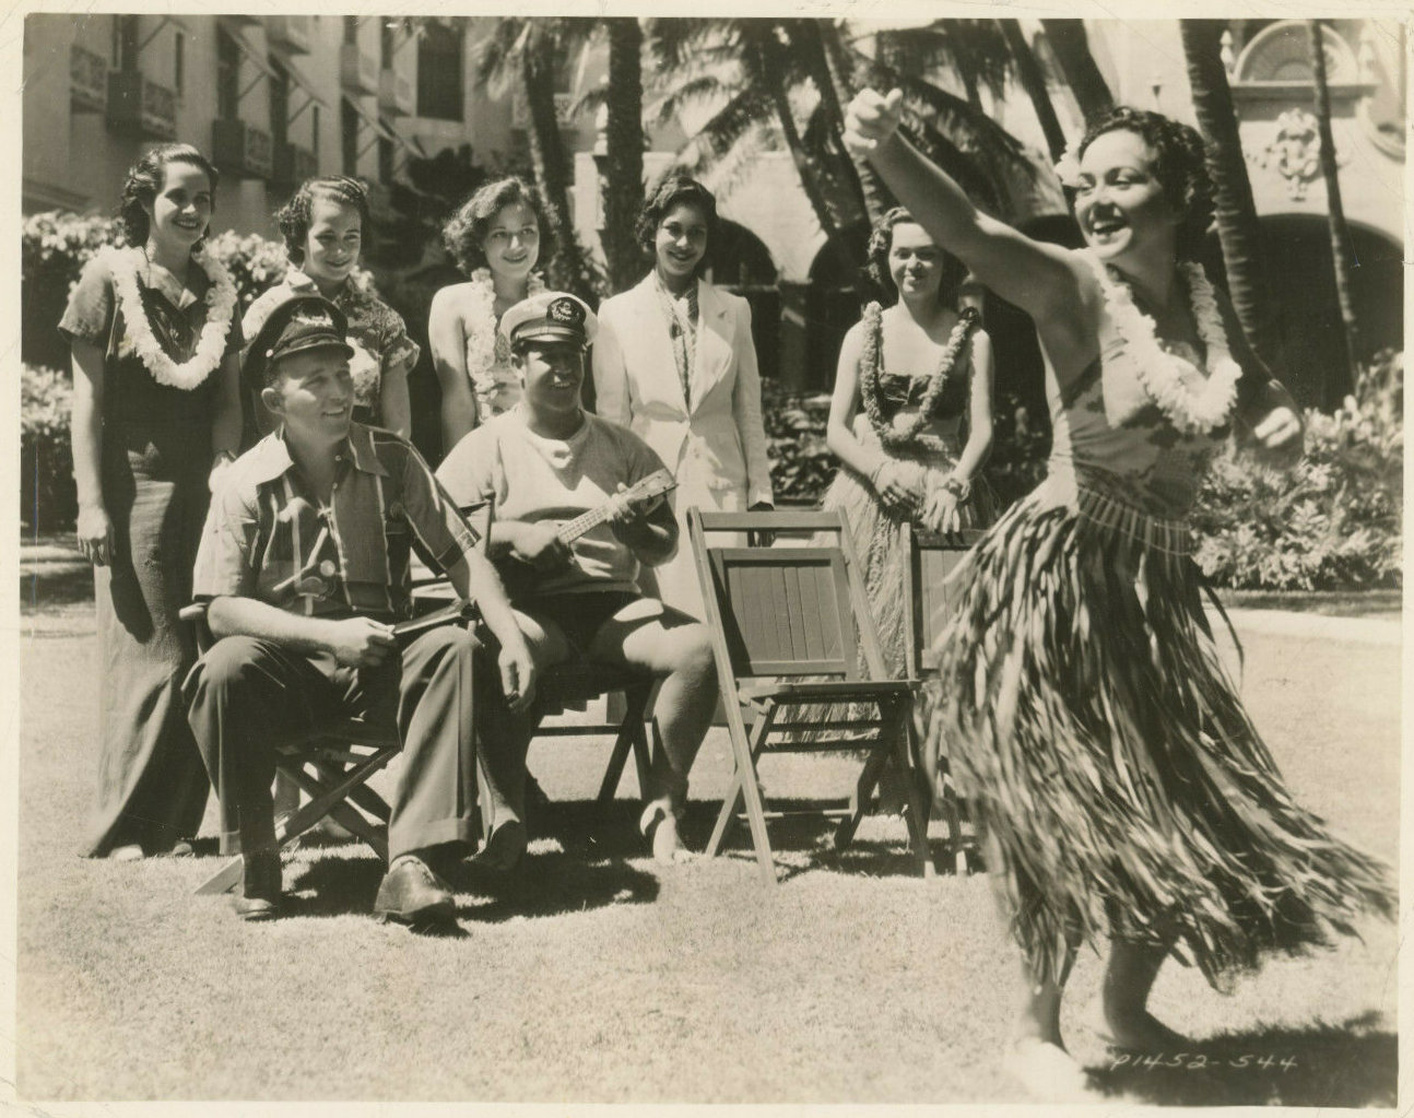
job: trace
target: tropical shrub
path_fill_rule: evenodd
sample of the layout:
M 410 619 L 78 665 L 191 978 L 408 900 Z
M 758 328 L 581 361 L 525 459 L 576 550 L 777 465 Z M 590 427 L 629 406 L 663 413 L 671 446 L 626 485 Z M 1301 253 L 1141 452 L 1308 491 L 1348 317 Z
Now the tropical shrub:
M 71 383 L 68 374 L 49 368 L 26 365 L 21 366 L 21 520 L 32 531 L 51 531 L 71 525 L 77 515 L 70 438 Z
M 1378 355 L 1361 373 L 1355 390 L 1331 416 L 1308 409 L 1305 459 L 1285 474 L 1264 468 L 1250 456 L 1231 448 L 1218 458 L 1203 485 L 1193 520 L 1201 542 L 1196 559 L 1212 583 L 1227 588 L 1307 591 L 1401 586 L 1402 582 L 1402 354 L 1387 352 Z
M 773 379 L 767 378 L 762 381 L 762 406 L 773 492 L 779 505 L 814 505 L 820 502 L 838 467 L 838 461 L 826 445 L 825 432 L 830 400 L 828 395 L 804 395 L 789 390 Z

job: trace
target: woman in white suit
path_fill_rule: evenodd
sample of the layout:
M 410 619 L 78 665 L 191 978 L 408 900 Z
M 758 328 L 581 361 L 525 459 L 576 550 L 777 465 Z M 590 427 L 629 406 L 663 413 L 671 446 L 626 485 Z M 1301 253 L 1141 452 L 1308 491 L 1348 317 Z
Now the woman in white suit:
M 771 509 L 773 502 L 760 400 L 760 383 L 747 300 L 721 290 L 700 278 L 718 226 L 715 199 L 705 186 L 686 176 L 670 176 L 647 198 L 637 224 L 638 239 L 655 264 L 639 285 L 605 301 L 599 311 L 600 331 L 594 348 L 593 365 L 598 415 L 633 429 L 676 475 L 675 507 L 684 539 L 676 558 L 654 570 L 662 601 L 699 618 L 703 616 L 702 597 L 684 526 L 688 508 L 722 511 Z

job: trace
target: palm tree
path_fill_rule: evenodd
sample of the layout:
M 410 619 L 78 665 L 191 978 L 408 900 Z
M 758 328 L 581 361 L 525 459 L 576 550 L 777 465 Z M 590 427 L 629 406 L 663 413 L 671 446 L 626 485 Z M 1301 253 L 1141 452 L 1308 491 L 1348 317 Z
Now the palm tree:
M 1180 20 L 1180 28 L 1195 111 L 1208 151 L 1208 163 L 1214 185 L 1215 218 L 1223 255 L 1229 293 L 1244 333 L 1255 351 L 1269 364 L 1275 363 L 1281 347 L 1280 336 L 1265 280 L 1263 234 L 1254 203 L 1225 64 L 1221 57 L 1221 41 L 1226 22 L 1218 20 Z
M 594 29 L 594 19 L 557 17 L 553 18 L 498 18 L 491 33 L 478 44 L 475 53 L 475 75 L 477 83 L 497 97 L 516 89 L 525 100 L 529 121 L 527 132 L 534 178 L 550 209 L 558 249 L 554 259 L 545 263 L 553 285 L 591 301 L 597 300 L 599 287 L 592 262 L 578 241 L 570 216 L 570 191 L 572 180 L 570 162 L 559 127 L 554 99 L 555 75 L 565 64 L 572 51 L 582 46 Z
M 1319 135 L 1319 157 L 1327 191 L 1328 220 L 1332 249 L 1334 276 L 1343 329 L 1343 341 L 1350 385 L 1331 385 L 1327 391 L 1328 403 L 1333 394 L 1338 400 L 1345 389 L 1358 383 L 1358 327 L 1351 290 L 1351 262 L 1355 256 L 1349 227 L 1344 214 L 1331 121 L 1330 99 L 1321 19 L 1308 20 L 1316 112 Z
M 1017 20 L 1000 20 L 995 21 L 1010 52 L 1018 78 L 1031 101 L 1044 135 L 1052 161 L 1060 160 L 1066 149 L 1067 142 L 1048 92 L 1043 72 Z
M 949 170 L 988 208 L 999 209 L 1005 194 L 996 186 L 1007 174 L 1035 172 L 1017 140 L 966 101 L 886 59 L 870 58 L 848 35 L 827 35 L 816 21 L 754 19 L 713 21 L 661 19 L 653 21 L 650 39 L 659 71 L 666 78 L 656 109 L 657 120 L 673 119 L 693 104 L 711 103 L 717 111 L 691 138 L 678 160 L 701 173 L 726 163 L 731 170 L 761 150 L 784 146 L 792 155 L 815 214 L 827 236 L 863 226 L 866 215 L 877 212 L 886 198 L 881 191 L 865 190 L 853 164 L 839 151 L 837 122 L 843 95 L 864 84 L 899 85 L 906 91 L 904 132 L 927 154 Z M 806 120 L 803 129 L 796 121 L 797 110 Z
M 1061 70 L 1087 122 L 1103 115 L 1115 106 L 1114 98 L 1089 49 L 1088 38 L 1083 21 L 1078 19 L 1042 19 L 1041 22 Z
M 642 255 L 634 233 L 636 218 L 643 202 L 643 151 L 644 147 L 642 63 L 643 31 L 637 17 L 605 18 L 609 44 L 609 72 L 606 100 L 607 110 L 603 248 L 607 265 L 609 287 L 612 292 L 624 291 L 637 280 L 642 269 Z

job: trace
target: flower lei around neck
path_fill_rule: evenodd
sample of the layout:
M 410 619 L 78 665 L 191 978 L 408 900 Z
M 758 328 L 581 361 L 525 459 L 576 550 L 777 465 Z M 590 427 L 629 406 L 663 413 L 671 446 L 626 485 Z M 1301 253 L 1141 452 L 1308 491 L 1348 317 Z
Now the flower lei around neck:
M 475 379 L 497 365 L 498 324 L 494 309 L 495 293 L 493 278 L 488 267 L 474 269 L 470 279 L 470 312 L 464 320 L 464 331 L 467 341 L 467 366 L 469 374 Z M 526 298 L 545 291 L 545 284 L 539 273 L 532 270 L 528 277 Z
M 237 298 L 236 289 L 223 267 L 208 255 L 204 248 L 192 254 L 191 262 L 202 269 L 210 284 L 204 298 L 207 309 L 206 318 L 195 351 L 188 361 L 178 364 L 167 355 L 154 334 L 140 293 L 137 276 L 139 267 L 148 262 L 145 251 L 135 247 L 106 249 L 105 256 L 123 312 L 127 333 L 139 358 L 158 383 L 186 391 L 193 390 L 202 384 L 222 360 Z
M 1183 372 L 1197 369 L 1192 362 L 1161 347 L 1154 320 L 1138 308 L 1128 283 L 1116 279 L 1099 259 L 1087 252 L 1105 295 L 1107 311 L 1116 331 L 1124 342 L 1122 354 L 1113 359 L 1127 361 L 1136 380 L 1178 431 L 1184 434 L 1209 433 L 1229 422 L 1237 397 L 1237 386 L 1243 370 L 1231 353 L 1213 289 L 1202 266 L 1191 261 L 1177 264 L 1189 297 L 1191 309 L 1205 352 L 1206 377 L 1201 388 L 1191 389 L 1184 383 Z
M 898 450 L 910 446 L 933 418 L 932 412 L 961 353 L 980 317 L 975 308 L 965 307 L 960 311 L 935 371 L 929 380 L 917 412 L 911 414 L 897 413 L 889 421 L 883 417 L 878 392 L 878 382 L 882 369 L 882 306 L 874 300 L 864 310 L 864 346 L 859 365 L 862 401 L 871 424 L 886 449 Z

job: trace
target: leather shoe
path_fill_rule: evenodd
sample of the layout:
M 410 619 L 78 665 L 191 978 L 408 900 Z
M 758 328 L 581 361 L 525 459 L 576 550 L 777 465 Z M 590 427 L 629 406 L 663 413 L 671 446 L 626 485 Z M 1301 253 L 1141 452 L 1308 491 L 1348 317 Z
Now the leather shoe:
M 282 895 L 282 868 L 278 850 L 267 850 L 243 856 L 243 871 L 240 892 L 233 900 L 233 907 L 238 917 L 248 922 L 272 919 L 278 914 Z
M 374 915 L 381 922 L 394 922 L 408 925 L 445 924 L 455 922 L 455 906 L 452 894 L 444 881 L 416 854 L 404 854 L 395 859 L 380 885 L 374 907 Z
M 471 865 L 480 870 L 485 870 L 497 875 L 508 875 L 519 869 L 525 858 L 527 850 L 527 835 L 525 825 L 516 819 L 510 819 L 494 829 L 481 850 L 470 859 Z

